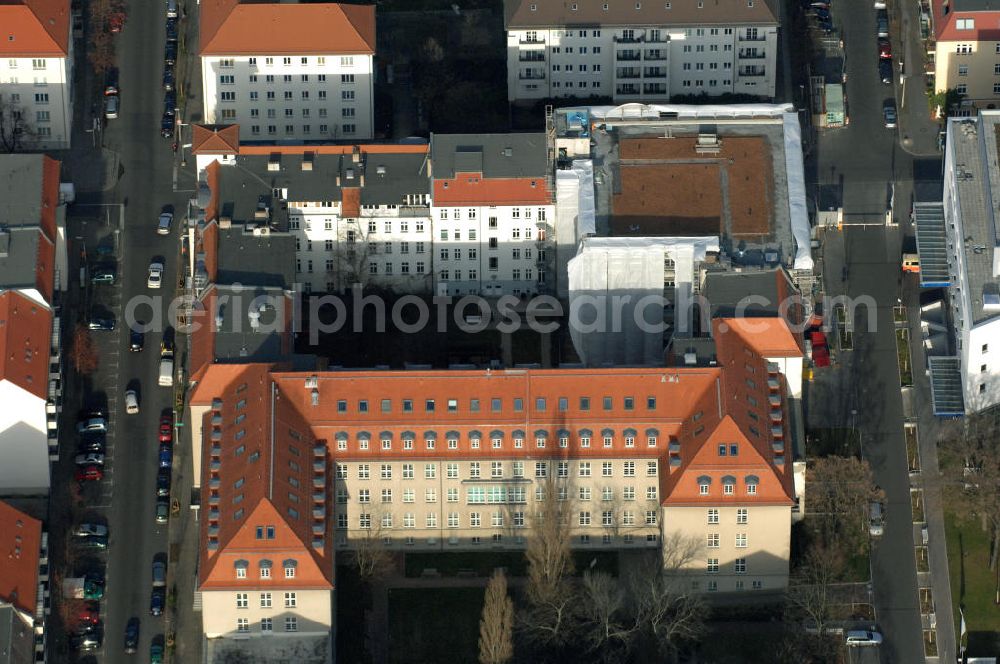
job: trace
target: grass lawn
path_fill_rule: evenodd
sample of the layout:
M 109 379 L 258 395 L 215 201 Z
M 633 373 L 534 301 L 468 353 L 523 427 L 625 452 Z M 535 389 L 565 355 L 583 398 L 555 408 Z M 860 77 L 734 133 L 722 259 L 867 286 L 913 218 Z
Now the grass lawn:
M 920 472 L 920 463 L 917 436 L 917 430 L 915 426 L 905 426 L 904 431 L 906 446 L 909 472 Z
M 1000 645 L 1000 611 L 994 603 L 997 584 L 996 573 L 989 569 L 990 542 L 987 533 L 981 528 L 978 520 L 964 518 L 951 511 L 945 511 L 945 522 L 949 569 L 957 634 L 960 620 L 959 607 L 963 607 L 968 630 L 968 651 L 970 655 L 983 654 L 995 655 Z
M 453 588 L 449 589 L 390 589 L 389 594 L 389 661 L 393 663 L 413 662 L 451 664 L 455 662 L 475 662 L 478 655 L 478 627 L 484 593 L 483 588 Z

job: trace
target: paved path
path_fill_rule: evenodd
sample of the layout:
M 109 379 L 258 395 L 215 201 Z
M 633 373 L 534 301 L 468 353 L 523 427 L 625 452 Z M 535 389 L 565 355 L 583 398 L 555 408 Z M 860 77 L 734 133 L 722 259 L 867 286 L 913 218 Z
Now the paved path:
M 899 76 L 896 91 L 898 116 L 897 120 L 901 146 L 910 154 L 922 156 L 938 156 L 937 138 L 940 128 L 938 122 L 931 117 L 926 90 L 926 81 L 923 70 L 923 54 L 925 47 L 920 37 L 919 22 L 919 5 L 917 0 L 896 0 L 890 4 L 890 26 L 895 56 L 894 65 Z

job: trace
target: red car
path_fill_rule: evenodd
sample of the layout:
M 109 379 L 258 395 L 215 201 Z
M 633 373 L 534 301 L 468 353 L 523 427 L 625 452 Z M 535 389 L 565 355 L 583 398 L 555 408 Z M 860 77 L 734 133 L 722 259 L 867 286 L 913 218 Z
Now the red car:
M 82 625 L 98 625 L 100 622 L 100 610 L 99 605 L 95 602 L 85 602 L 77 613 L 77 621 Z
M 103 480 L 103 471 L 99 466 L 92 465 L 76 468 L 75 477 L 77 482 L 98 481 Z
M 159 434 L 159 442 L 168 444 L 172 442 L 172 437 L 173 429 L 172 418 L 169 416 L 163 416 L 160 421 Z
M 889 40 L 885 38 L 880 38 L 878 41 L 879 59 L 891 59 L 892 55 L 891 44 Z

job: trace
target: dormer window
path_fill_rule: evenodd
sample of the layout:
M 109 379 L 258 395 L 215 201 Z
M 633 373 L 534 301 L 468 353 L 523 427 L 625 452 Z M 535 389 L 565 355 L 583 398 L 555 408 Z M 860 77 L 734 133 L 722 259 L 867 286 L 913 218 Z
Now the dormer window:
M 271 578 L 272 561 L 268 559 L 262 559 L 259 564 L 260 578 L 265 579 Z
M 297 561 L 294 559 L 285 559 L 282 564 L 284 571 L 284 577 L 287 579 L 295 578 L 297 565 Z
M 725 495 L 733 495 L 736 480 L 735 477 L 726 475 L 722 479 Z
M 700 476 L 697 480 L 699 487 L 699 495 L 708 495 L 712 479 L 708 476 Z
M 234 562 L 234 566 L 236 578 L 241 579 L 245 579 L 247 576 L 247 571 L 249 564 L 247 560 L 243 559 L 239 559 Z

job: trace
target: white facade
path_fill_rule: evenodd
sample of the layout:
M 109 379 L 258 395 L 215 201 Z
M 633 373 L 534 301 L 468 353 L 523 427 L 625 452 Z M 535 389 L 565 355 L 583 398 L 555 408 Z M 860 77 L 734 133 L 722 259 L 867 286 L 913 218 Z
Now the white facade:
M 771 98 L 775 95 L 777 38 L 778 28 L 773 25 L 744 25 L 691 27 L 634 25 L 622 26 L 604 25 L 587 28 L 546 28 L 512 29 L 507 31 L 508 75 L 508 97 L 511 101 L 566 97 L 610 97 L 617 101 L 666 100 L 675 95 L 698 95 L 745 94 Z
M 440 207 L 432 204 L 435 291 L 439 295 L 478 295 L 496 297 L 507 294 L 524 298 L 547 292 L 554 276 L 549 263 L 554 257 L 553 233 L 555 209 L 553 204 L 508 206 Z
M 373 55 L 320 55 L 201 56 L 203 90 L 205 102 L 205 122 L 211 124 L 240 124 L 240 142 L 266 141 L 273 142 L 332 141 L 369 140 L 373 135 Z
M 279 587 L 275 588 L 262 587 L 243 589 L 202 591 L 202 615 L 204 636 L 209 639 L 221 637 L 248 638 L 319 634 L 329 634 L 333 623 L 333 603 L 332 592 L 328 590 L 306 590 Z
M 0 410 L 0 458 L 4 459 L 0 466 L 0 490 L 5 495 L 29 494 L 34 495 L 47 493 L 50 485 L 49 470 L 49 453 L 47 431 L 46 401 L 25 390 L 8 380 L 1 380 L 0 385 L 0 403 L 5 404 Z
M 69 149 L 71 141 L 72 107 L 73 98 L 72 91 L 72 40 L 70 40 L 70 53 L 68 57 L 28 57 L 0 58 L 0 112 L 20 111 L 31 136 L 25 143 L 26 148 L 36 150 Z

